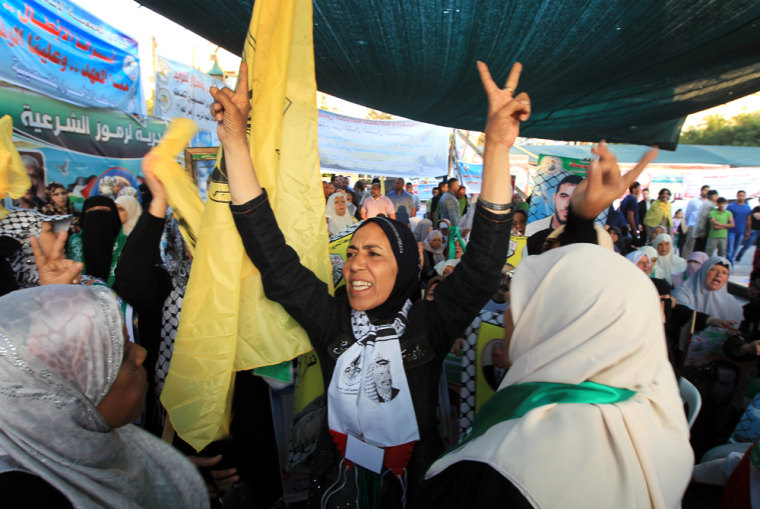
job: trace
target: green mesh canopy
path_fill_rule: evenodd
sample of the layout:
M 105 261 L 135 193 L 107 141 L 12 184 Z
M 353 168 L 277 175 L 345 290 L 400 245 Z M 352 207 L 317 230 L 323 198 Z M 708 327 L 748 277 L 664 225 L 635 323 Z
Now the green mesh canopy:
M 314 33 L 317 82 L 319 90 L 368 107 L 420 121 L 459 129 L 483 130 L 487 103 L 475 67 L 475 60 L 487 62 L 497 82 L 503 82 L 513 61 L 519 60 L 525 67 L 519 88 L 532 94 L 533 114 L 521 135 L 562 140 L 612 141 L 675 147 L 684 116 L 760 90 L 760 3 L 756 0 L 448 0 L 314 0 Z M 143 4 L 234 53 L 240 53 L 250 18 L 252 0 L 142 0 Z

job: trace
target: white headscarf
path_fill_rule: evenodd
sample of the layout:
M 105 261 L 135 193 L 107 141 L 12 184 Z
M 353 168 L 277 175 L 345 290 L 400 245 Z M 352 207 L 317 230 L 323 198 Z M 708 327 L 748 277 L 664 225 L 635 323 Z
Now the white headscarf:
M 414 233 L 415 239 L 419 242 L 424 242 L 426 239 L 430 229 L 432 228 L 432 221 L 428 219 L 420 219 L 414 229 Z
M 664 233 L 657 236 L 652 243 L 655 250 L 660 243 L 665 242 L 671 246 L 668 254 L 664 256 L 658 254 L 655 264 L 655 271 L 658 278 L 664 279 L 671 285 L 679 286 L 683 281 L 683 274 L 688 266 L 685 260 L 675 254 L 671 235 Z
M 350 214 L 349 205 L 345 194 L 341 189 L 329 196 L 326 207 L 326 214 L 330 219 L 328 230 L 329 230 L 330 235 L 334 235 L 342 231 L 356 222 L 355 218 Z M 338 215 L 335 206 L 335 200 L 337 196 L 342 196 L 346 202 L 346 210 L 342 216 Z
M 125 235 L 129 235 L 134 228 L 142 212 L 142 208 L 137 199 L 129 195 L 120 195 L 115 201 L 115 203 L 123 207 L 127 213 L 127 220 L 123 225 L 123 230 Z
M 637 392 L 633 398 L 614 404 L 551 404 L 534 408 L 520 418 L 504 421 L 434 463 L 428 473 L 429 478 L 457 461 L 484 461 L 510 481 L 534 507 L 635 508 L 677 508 L 691 476 L 694 458 L 688 439 L 689 433 L 673 370 L 668 361 L 658 295 L 653 285 L 642 272 L 614 252 L 591 244 L 573 244 L 522 260 L 513 278 L 510 292 L 514 330 L 508 351 L 513 363 L 499 388 L 529 382 L 579 383 L 589 381 Z
M 447 259 L 449 260 L 444 260 L 438 263 L 434 266 L 434 270 L 439 274 L 437 275 L 442 275 L 445 268 L 449 266 L 455 267 L 459 264 L 461 259 Z
M 111 429 L 96 407 L 110 390 L 119 372 L 124 355 L 124 332 L 120 309 L 112 292 L 106 288 L 71 285 L 55 285 L 16 291 L 0 298 L 0 452 L 0 462 L 5 464 L 5 470 L 22 470 L 38 476 L 61 492 L 76 508 L 117 507 L 159 507 L 163 508 L 208 507 L 208 495 L 198 470 L 174 448 L 134 425 Z
M 426 236 L 422 243 L 423 243 L 423 249 L 433 254 L 433 264 L 437 264 L 446 260 L 444 253 L 445 245 L 445 240 L 443 234 L 438 230 L 431 230 Z M 432 247 L 431 242 L 437 238 L 441 238 L 441 245 L 437 249 Z
M 658 277 L 658 275 L 654 269 L 655 264 L 656 260 L 659 256 L 655 248 L 646 245 L 640 247 L 639 250 L 646 254 L 652 264 L 652 270 L 649 275 L 651 277 Z
M 742 309 L 739 304 L 727 291 L 727 284 L 718 290 L 713 291 L 708 289 L 706 285 L 707 272 L 718 262 L 730 268 L 731 264 L 728 259 L 721 257 L 711 257 L 694 275 L 690 276 L 682 286 L 674 290 L 672 295 L 677 301 L 693 310 L 704 313 L 712 317 L 740 322 L 743 317 Z
M 643 251 L 639 249 L 632 251 L 626 255 L 626 258 L 629 259 L 632 263 L 637 264 L 640 259 L 646 256 L 649 260 L 649 256 Z

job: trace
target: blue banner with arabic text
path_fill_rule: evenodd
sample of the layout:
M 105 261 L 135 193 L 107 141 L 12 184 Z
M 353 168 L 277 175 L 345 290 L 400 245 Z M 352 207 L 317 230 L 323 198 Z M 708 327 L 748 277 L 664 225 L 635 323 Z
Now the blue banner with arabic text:
M 0 73 L 0 79 L 77 105 L 121 110 L 129 113 L 146 114 L 140 87 L 140 78 L 137 42 L 114 29 L 72 3 L 62 0 L 3 0 L 0 4 Z

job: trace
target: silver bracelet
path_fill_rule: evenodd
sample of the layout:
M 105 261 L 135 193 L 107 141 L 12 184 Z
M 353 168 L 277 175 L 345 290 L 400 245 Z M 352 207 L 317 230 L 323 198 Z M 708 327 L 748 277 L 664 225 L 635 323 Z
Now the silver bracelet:
M 478 197 L 478 203 L 485 208 L 498 211 L 502 211 L 511 210 L 513 206 L 511 203 L 503 204 L 498 204 L 487 201 L 482 198 L 483 197 Z

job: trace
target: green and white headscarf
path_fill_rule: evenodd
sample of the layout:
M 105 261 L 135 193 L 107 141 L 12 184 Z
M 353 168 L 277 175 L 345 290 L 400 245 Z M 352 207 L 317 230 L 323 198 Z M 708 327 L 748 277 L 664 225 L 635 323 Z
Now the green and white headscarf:
M 426 474 L 429 479 L 458 461 L 485 462 L 508 479 L 534 507 L 635 508 L 677 508 L 691 476 L 693 461 L 688 428 L 674 373 L 668 361 L 658 294 L 646 276 L 629 261 L 610 250 L 592 244 L 573 244 L 522 260 L 512 279 L 510 297 L 514 328 L 508 350 L 512 364 L 494 397 L 507 390 L 503 404 L 510 406 L 503 419 L 436 461 Z M 561 391 L 560 399 L 546 392 Z

